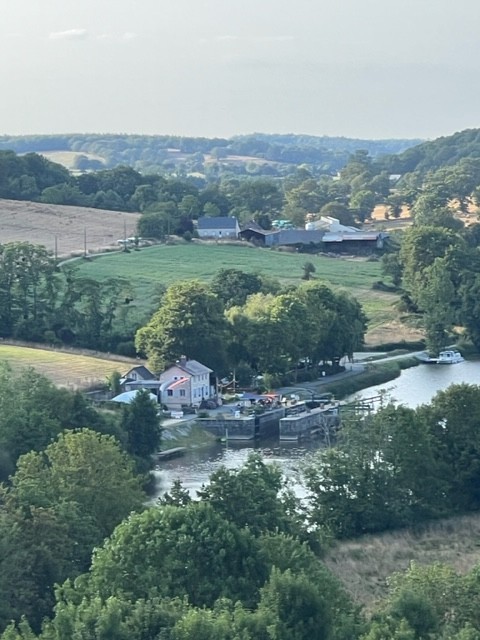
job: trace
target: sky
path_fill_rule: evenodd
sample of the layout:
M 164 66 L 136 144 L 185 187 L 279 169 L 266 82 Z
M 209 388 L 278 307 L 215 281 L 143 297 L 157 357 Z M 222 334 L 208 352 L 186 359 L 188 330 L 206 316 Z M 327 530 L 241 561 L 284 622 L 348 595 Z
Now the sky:
M 372 139 L 393 138 L 433 138 L 480 126 L 480 40 L 479 33 L 480 2 L 476 0 L 31 0 L 0 0 L 0 134 L 121 133 L 222 137 L 259 132 L 341 136 Z

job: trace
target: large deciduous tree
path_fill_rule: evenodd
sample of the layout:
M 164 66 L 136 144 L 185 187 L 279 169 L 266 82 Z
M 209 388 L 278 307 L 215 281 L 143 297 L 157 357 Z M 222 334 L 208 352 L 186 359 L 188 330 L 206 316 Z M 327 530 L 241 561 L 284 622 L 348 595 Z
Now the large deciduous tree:
M 103 548 L 97 550 L 93 559 L 89 589 L 105 598 L 122 593 L 133 599 L 151 596 L 157 594 L 165 597 L 188 596 L 189 602 L 198 606 L 211 606 L 220 597 L 227 597 L 253 605 L 258 597 L 258 590 L 267 578 L 267 568 L 261 557 L 252 534 L 226 521 L 208 503 L 191 503 L 185 507 L 165 506 L 149 509 L 142 513 L 133 516 L 118 526 Z
M 160 308 L 153 316 L 149 323 L 136 333 L 136 349 L 146 354 L 153 369 L 159 371 L 169 364 L 176 361 L 180 355 L 184 354 L 199 361 L 217 371 L 223 369 L 225 342 L 227 325 L 223 313 L 223 306 L 218 297 L 209 290 L 208 286 L 196 280 L 177 283 L 167 289 Z
M 260 276 L 252 273 L 247 273 L 234 268 L 228 268 L 226 269 L 221 269 L 213 278 L 210 285 L 211 290 L 221 299 L 226 308 L 234 306 L 241 306 L 245 304 L 247 297 L 262 290 L 262 280 Z
M 203 487 L 198 496 L 209 504 L 226 519 L 242 528 L 246 527 L 256 535 L 270 531 L 284 531 L 292 533 L 295 528 L 295 514 L 289 512 L 291 497 L 287 489 L 280 470 L 277 466 L 265 464 L 259 455 L 253 453 L 241 468 L 232 470 L 223 467 L 211 475 L 209 484 Z
M 113 437 L 100 434 L 88 429 L 84 429 L 77 431 L 65 431 L 42 452 L 29 452 L 19 459 L 16 472 L 12 479 L 12 489 L 19 504 L 44 506 L 64 501 L 76 503 L 85 516 L 92 520 L 102 536 L 109 535 L 115 526 L 133 510 L 140 509 L 144 498 L 139 478 L 135 476 L 132 463 Z

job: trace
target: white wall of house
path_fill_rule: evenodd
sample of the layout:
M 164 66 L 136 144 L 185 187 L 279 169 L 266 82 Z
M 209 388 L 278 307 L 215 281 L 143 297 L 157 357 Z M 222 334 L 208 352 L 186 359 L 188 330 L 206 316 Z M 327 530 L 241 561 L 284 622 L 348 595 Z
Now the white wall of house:
M 237 238 L 240 230 L 239 228 L 233 229 L 230 228 L 226 229 L 221 228 L 219 229 L 198 229 L 197 231 L 200 238 L 214 238 L 218 239 L 227 238 Z
M 185 382 L 177 385 L 170 389 L 165 388 L 161 394 L 161 402 L 171 409 L 170 405 L 176 405 L 175 408 L 179 408 L 183 405 L 199 406 L 203 399 L 207 399 L 211 397 L 211 390 L 209 382 L 209 374 L 205 373 L 194 375 L 188 373 L 180 367 L 174 365 L 160 375 L 161 388 L 164 389 L 164 383 L 170 384 L 183 378 L 186 378 Z

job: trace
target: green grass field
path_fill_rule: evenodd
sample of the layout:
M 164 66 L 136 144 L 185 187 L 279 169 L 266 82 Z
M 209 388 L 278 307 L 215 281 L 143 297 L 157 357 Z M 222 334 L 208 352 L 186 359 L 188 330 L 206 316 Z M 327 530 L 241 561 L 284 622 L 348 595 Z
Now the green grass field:
M 397 299 L 395 295 L 371 290 L 372 284 L 382 278 L 380 263 L 357 259 L 346 259 L 284 252 L 234 245 L 211 245 L 191 243 L 175 245 L 161 245 L 127 253 L 119 252 L 94 258 L 90 261 L 79 261 L 74 263 L 80 276 L 104 279 L 115 276 L 128 279 L 134 290 L 138 310 L 151 310 L 158 284 L 169 285 L 174 282 L 196 278 L 208 282 L 221 268 L 236 268 L 244 271 L 257 273 L 277 279 L 283 283 L 300 284 L 303 272 L 302 267 L 309 260 L 316 268 L 315 279 L 349 290 L 363 305 L 371 323 L 376 324 L 391 320 L 394 315 L 392 305 Z

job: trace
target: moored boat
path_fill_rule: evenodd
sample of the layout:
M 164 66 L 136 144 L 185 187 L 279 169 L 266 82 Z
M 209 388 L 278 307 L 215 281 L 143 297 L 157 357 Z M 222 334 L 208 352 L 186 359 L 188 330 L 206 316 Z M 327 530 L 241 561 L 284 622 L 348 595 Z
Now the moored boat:
M 462 362 L 464 359 L 460 352 L 456 350 L 446 350 L 441 352 L 440 351 L 437 361 L 438 364 L 452 364 Z
M 459 351 L 454 349 L 444 350 L 439 353 L 438 357 L 432 357 L 425 353 L 417 355 L 417 359 L 426 364 L 453 364 L 458 363 L 464 361 L 463 357 Z

